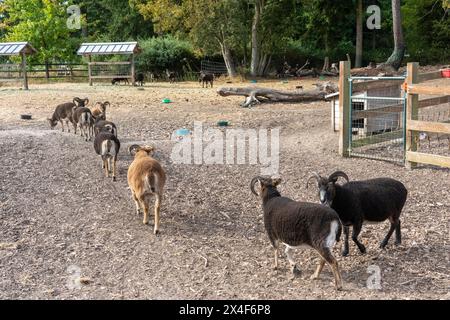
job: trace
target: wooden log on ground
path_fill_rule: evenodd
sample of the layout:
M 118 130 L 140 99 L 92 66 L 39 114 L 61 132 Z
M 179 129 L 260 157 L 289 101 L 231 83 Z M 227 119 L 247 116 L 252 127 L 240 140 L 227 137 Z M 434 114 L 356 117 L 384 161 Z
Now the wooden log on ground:
M 239 88 L 221 88 L 216 92 L 221 96 L 246 96 L 246 101 L 240 106 L 245 107 L 250 107 L 256 104 L 268 101 L 269 102 L 306 102 L 326 100 L 325 96 L 339 91 L 338 85 L 327 81 L 327 83 L 316 84 L 316 89 L 304 91 L 303 90 L 293 91 L 283 91 L 266 88 L 251 87 Z

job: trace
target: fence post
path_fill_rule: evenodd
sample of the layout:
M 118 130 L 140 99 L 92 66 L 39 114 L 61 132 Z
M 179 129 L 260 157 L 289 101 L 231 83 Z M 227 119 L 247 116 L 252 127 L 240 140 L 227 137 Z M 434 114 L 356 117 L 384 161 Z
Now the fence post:
M 136 80 L 135 73 L 135 56 L 136 55 L 132 54 L 131 59 L 131 67 L 132 85 L 135 86 L 136 86 L 136 82 L 135 78 Z
M 409 94 L 408 92 L 407 98 L 406 115 L 405 113 L 406 121 L 406 143 L 405 150 L 406 148 L 406 153 L 411 152 L 417 152 L 417 146 L 418 132 L 416 132 L 409 130 L 409 120 L 418 120 L 418 114 L 419 96 L 416 94 Z M 412 63 L 408 63 L 407 68 L 407 81 L 408 89 L 410 85 L 419 83 L 418 78 L 418 73 L 419 63 L 416 62 Z M 416 167 L 417 163 L 406 161 L 406 167 L 409 169 Z
M 349 139 L 348 139 L 350 131 L 350 107 L 349 78 L 351 76 L 350 65 L 349 61 L 341 61 L 340 63 L 339 96 L 339 131 L 340 129 L 339 138 L 339 154 L 344 157 L 349 157 Z
M 24 90 L 29 90 L 28 82 L 27 69 L 26 55 L 24 51 L 22 54 L 22 72 L 23 80 Z
M 89 55 L 88 68 L 89 84 L 91 86 L 93 86 L 92 75 L 92 65 L 91 67 L 92 60 L 91 55 Z

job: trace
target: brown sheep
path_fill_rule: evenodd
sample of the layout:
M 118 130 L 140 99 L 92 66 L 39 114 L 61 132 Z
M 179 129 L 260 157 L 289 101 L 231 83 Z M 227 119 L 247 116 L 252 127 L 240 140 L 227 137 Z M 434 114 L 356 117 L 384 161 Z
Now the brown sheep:
M 144 218 L 143 223 L 148 225 L 149 219 L 149 214 L 150 200 L 154 194 L 156 197 L 154 209 L 155 216 L 154 233 L 155 235 L 159 233 L 160 221 L 160 208 L 163 196 L 163 191 L 166 180 L 166 175 L 164 170 L 161 166 L 158 161 L 149 156 L 153 153 L 154 148 L 150 146 L 143 146 L 133 145 L 128 148 L 130 154 L 135 158 L 128 170 L 128 184 L 132 193 L 133 200 L 135 201 L 137 214 L 141 214 L 141 208 L 144 212 Z

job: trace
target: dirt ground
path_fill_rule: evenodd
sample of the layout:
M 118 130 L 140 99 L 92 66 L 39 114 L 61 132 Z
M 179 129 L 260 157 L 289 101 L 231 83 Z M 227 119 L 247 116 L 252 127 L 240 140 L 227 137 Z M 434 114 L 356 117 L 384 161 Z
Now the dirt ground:
M 449 248 L 450 170 L 422 167 L 412 171 L 391 163 L 361 159 L 343 159 L 338 154 L 338 136 L 331 129 L 329 104 L 324 102 L 305 104 L 266 104 L 249 109 L 240 108 L 241 97 L 222 98 L 212 89 L 202 89 L 195 83 L 174 84 L 147 84 L 143 90 L 124 86 L 73 84 L 33 84 L 28 92 L 10 88 L 0 88 L 0 299 L 450 299 Z M 281 128 L 280 175 L 284 181 L 280 188 L 281 194 L 299 200 L 317 202 L 316 190 L 305 190 L 306 180 L 313 170 L 327 175 L 337 169 L 346 171 L 352 180 L 386 176 L 400 179 L 410 191 L 402 216 L 403 244 L 396 248 L 392 240 L 384 252 L 378 246 L 388 229 L 388 223 L 364 226 L 361 238 L 369 252 L 362 256 L 352 242 L 349 258 L 340 257 L 341 243 L 334 248 L 342 271 L 345 291 L 335 292 L 331 269 L 326 267 L 319 282 L 308 279 L 315 270 L 318 255 L 310 249 L 297 250 L 295 256 L 303 275 L 291 280 L 288 263 L 283 252 L 280 271 L 272 270 L 273 254 L 263 226 L 261 203 L 249 190 L 249 181 L 260 172 L 260 167 L 252 165 L 182 165 L 172 163 L 170 156 L 174 143 L 170 138 L 174 131 L 184 127 L 192 129 L 194 120 L 215 128 L 218 120 L 228 120 L 233 128 Z M 122 147 L 119 162 L 119 174 L 117 183 L 103 177 L 100 160 L 93 150 L 92 142 L 84 142 L 80 136 L 49 129 L 46 119 L 58 104 L 72 100 L 74 96 L 87 97 L 92 101 L 108 100 L 112 103 L 107 116 L 117 124 Z M 151 223 L 146 227 L 135 213 L 126 180 L 126 171 L 133 159 L 125 152 L 128 146 L 135 142 L 155 145 L 158 150 L 155 156 L 167 171 L 168 178 L 162 210 L 161 235 L 154 237 Z M 312 86 L 312 80 L 283 82 L 279 81 L 263 82 L 256 85 L 294 90 L 297 85 Z M 370 270 L 381 270 L 381 290 L 367 289 Z M 20 120 L 20 114 L 32 114 L 33 121 Z M 172 104 L 161 104 L 163 98 L 171 98 Z M 253 85 L 240 83 L 231 86 Z

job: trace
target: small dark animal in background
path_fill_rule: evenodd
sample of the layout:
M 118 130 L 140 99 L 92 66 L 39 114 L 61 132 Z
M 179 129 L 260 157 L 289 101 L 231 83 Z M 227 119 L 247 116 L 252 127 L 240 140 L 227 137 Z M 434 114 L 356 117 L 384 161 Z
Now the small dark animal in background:
M 123 83 L 128 85 L 129 83 L 129 82 L 128 78 L 124 77 L 115 77 L 117 78 L 113 78 L 111 82 L 113 86 L 114 85 L 117 83 L 120 84 L 122 81 Z
M 167 68 L 166 71 L 167 79 L 168 79 L 170 83 L 174 83 L 176 80 L 176 73 L 168 70 Z
M 211 88 L 213 88 L 214 76 L 214 74 L 204 73 L 206 72 L 201 72 L 200 75 L 199 79 L 199 83 L 201 83 L 203 88 L 205 88 L 205 84 L 206 84 L 206 88 L 208 88 L 208 84 L 210 84 Z
M 145 78 L 143 73 L 137 73 L 135 77 L 135 79 L 136 83 L 140 86 L 143 86 L 144 84 L 144 79 L 145 81 L 144 77 Z
M 308 181 L 307 188 L 311 179 L 316 179 L 318 185 L 320 202 L 324 205 L 332 208 L 337 212 L 344 227 L 345 240 L 342 255 L 347 256 L 349 252 L 349 246 L 348 242 L 349 234 L 349 226 L 353 227 L 352 239 L 358 247 L 361 253 L 365 254 L 366 250 L 364 245 L 358 241 L 358 237 L 361 231 L 363 223 L 380 223 L 389 219 L 391 226 L 386 236 L 379 246 L 384 249 L 394 231 L 396 232 L 396 245 L 401 244 L 401 232 L 400 215 L 407 198 L 407 188 L 400 182 L 390 178 L 382 178 L 360 181 L 353 181 L 349 182 L 348 176 L 343 171 L 336 171 L 327 178 L 314 173 Z M 345 179 L 347 183 L 343 185 L 338 185 L 337 182 L 340 177 Z

